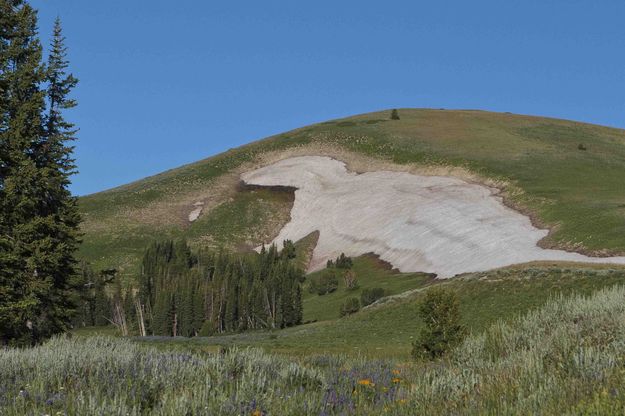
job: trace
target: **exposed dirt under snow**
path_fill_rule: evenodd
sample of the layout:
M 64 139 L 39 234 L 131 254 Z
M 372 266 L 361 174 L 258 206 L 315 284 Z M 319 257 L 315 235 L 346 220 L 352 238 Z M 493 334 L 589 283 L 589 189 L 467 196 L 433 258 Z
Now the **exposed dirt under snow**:
M 341 252 L 354 257 L 371 251 L 403 272 L 419 271 L 433 273 L 442 279 L 466 272 L 482 271 L 514 264 L 543 260 L 625 264 L 625 257 L 596 258 L 564 251 L 539 248 L 536 244 L 549 232 L 534 227 L 529 218 L 503 204 L 495 189 L 450 177 L 417 175 L 404 172 L 377 171 L 358 174 L 347 171 L 344 163 L 328 157 L 304 156 L 290 158 L 241 175 L 241 179 L 248 184 L 266 186 L 288 186 L 297 188 L 290 222 L 285 225 L 274 240 L 280 247 L 284 239 L 296 241 L 315 231 L 319 231 L 319 239 L 310 264 L 311 271 L 323 268 L 327 260 L 337 257 Z

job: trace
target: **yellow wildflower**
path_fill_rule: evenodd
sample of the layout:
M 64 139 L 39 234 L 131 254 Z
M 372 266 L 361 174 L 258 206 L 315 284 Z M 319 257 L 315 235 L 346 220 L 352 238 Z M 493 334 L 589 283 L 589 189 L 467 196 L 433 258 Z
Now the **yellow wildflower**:
M 396 378 L 398 377 L 392 379 L 393 384 L 394 383 L 400 383 L 402 381 L 401 378 Z
M 392 374 L 394 375 L 398 375 L 400 374 L 400 370 L 396 369 L 394 369 L 393 371 L 392 369 Z
M 359 380 L 358 383 L 359 385 L 368 386 L 372 386 L 374 385 L 372 381 L 369 379 L 361 379 L 363 380 Z
M 254 410 L 254 412 L 250 415 L 253 416 L 262 416 L 262 412 L 261 411 L 257 409 L 258 410 Z

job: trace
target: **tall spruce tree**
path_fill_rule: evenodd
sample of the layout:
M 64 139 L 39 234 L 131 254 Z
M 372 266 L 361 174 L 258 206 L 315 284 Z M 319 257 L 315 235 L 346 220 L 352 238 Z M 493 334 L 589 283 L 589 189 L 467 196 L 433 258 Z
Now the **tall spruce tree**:
M 74 128 L 62 118 L 62 111 L 76 104 L 67 96 L 77 81 L 65 73 L 67 63 L 59 24 L 57 23 L 51 53 L 49 70 L 42 62 L 42 49 L 38 38 L 36 11 L 22 0 L 0 0 L 0 106 L 0 270 L 0 344 L 29 345 L 68 328 L 76 301 L 72 278 L 75 274 L 74 254 L 78 244 L 78 228 L 80 220 L 75 199 L 68 190 L 69 178 L 75 169 L 68 141 L 73 140 Z

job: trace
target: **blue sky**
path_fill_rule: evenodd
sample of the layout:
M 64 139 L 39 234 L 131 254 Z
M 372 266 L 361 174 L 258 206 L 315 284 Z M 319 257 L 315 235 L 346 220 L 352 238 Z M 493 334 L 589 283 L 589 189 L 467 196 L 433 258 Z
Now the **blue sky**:
M 75 93 L 80 105 L 68 115 L 81 129 L 76 151 L 80 173 L 73 178 L 72 192 L 83 195 L 136 180 L 267 136 L 318 121 L 393 107 L 470 108 L 559 117 L 625 128 L 625 2 L 606 0 L 598 2 L 570 0 L 482 1 L 311 1 L 204 1 L 118 0 L 96 1 L 74 0 L 31 0 L 31 4 L 39 10 L 41 36 L 47 45 L 54 17 L 62 17 L 72 70 L 81 82 Z

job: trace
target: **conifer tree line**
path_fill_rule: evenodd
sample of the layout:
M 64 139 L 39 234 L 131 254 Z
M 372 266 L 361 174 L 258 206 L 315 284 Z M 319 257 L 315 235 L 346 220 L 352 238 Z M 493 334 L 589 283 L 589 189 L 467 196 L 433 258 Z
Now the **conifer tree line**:
M 289 241 L 285 241 L 283 250 L 279 252 L 275 244 L 257 254 L 235 254 L 202 250 L 193 252 L 184 240 L 175 241 L 167 240 L 153 243 L 145 252 L 137 287 L 122 289 L 117 279 L 107 280 L 102 273 L 94 273 L 87 268 L 83 275 L 84 287 L 90 286 L 83 297 L 81 312 L 76 319 L 76 325 L 99 325 L 112 323 L 118 327 L 124 335 L 135 333 L 142 335 L 193 336 L 268 328 L 283 328 L 301 324 L 303 316 L 301 284 L 305 278 L 303 271 L 296 266 L 294 245 Z
M 37 29 L 37 12 L 24 0 L 0 0 L 0 344 L 29 345 L 69 328 L 77 299 L 74 255 L 79 242 L 78 228 L 80 220 L 76 200 L 69 191 L 70 177 L 75 171 L 71 142 L 75 139 L 76 128 L 64 118 L 64 111 L 77 105 L 69 96 L 77 81 L 68 71 L 68 65 L 60 21 L 56 20 L 48 59 L 44 60 Z

